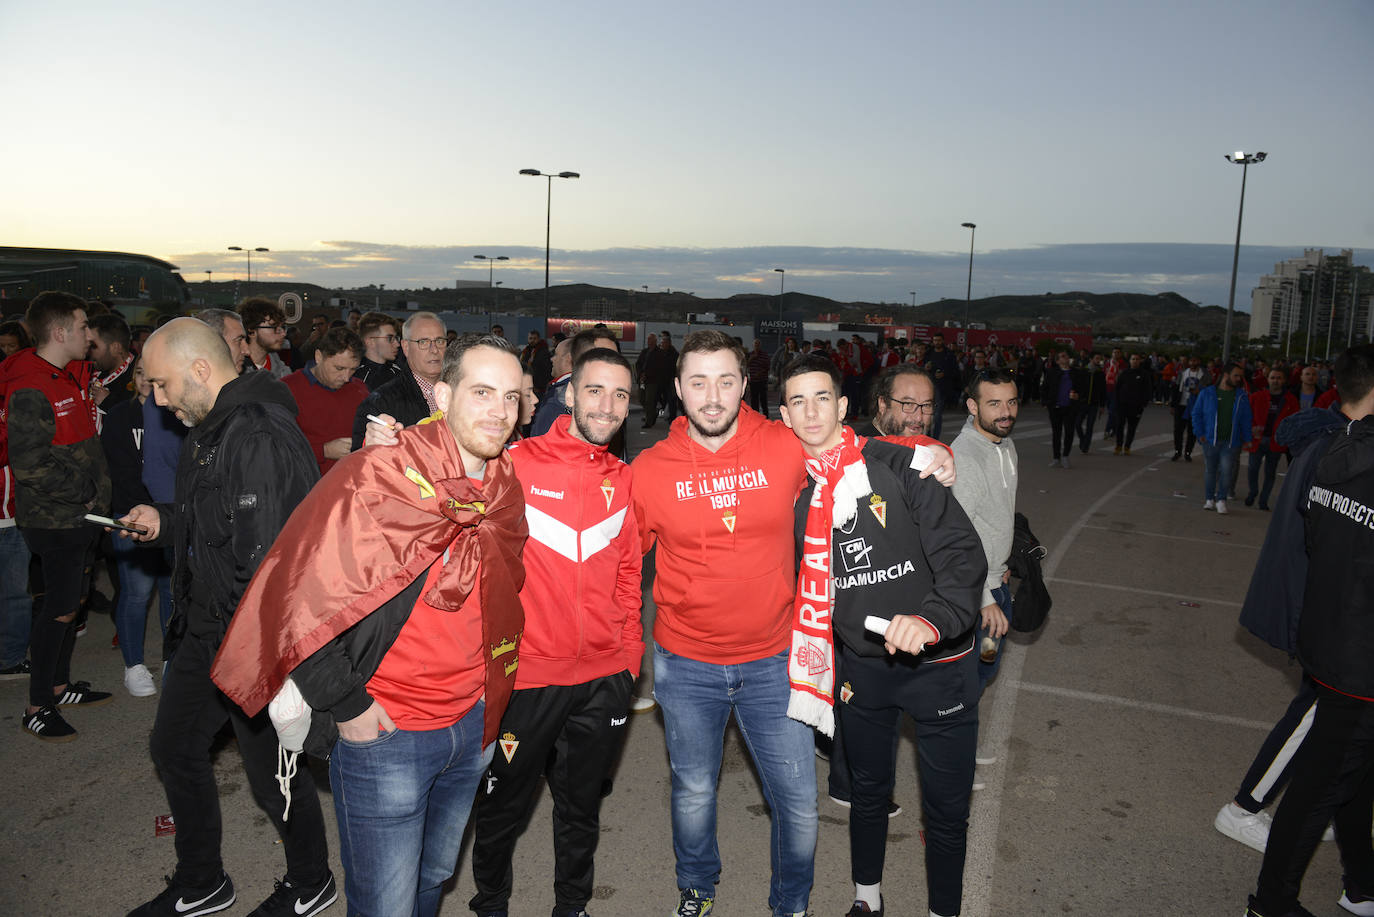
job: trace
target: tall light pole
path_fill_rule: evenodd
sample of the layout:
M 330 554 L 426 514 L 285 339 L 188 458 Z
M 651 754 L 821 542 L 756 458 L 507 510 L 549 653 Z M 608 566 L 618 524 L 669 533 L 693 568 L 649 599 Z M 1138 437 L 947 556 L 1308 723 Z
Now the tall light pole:
M 547 181 L 546 210 L 546 264 L 544 294 L 544 316 L 546 329 L 549 318 L 549 304 L 548 299 L 549 279 L 551 223 L 551 183 L 552 177 L 571 179 L 580 178 L 580 172 L 564 171 L 557 173 L 543 173 L 537 169 L 521 169 L 518 174 L 539 177 L 546 177 Z
M 253 248 L 238 246 L 229 246 L 226 250 L 237 251 L 242 251 L 246 252 L 247 258 L 247 282 L 252 283 L 252 269 L 251 267 L 252 255 L 253 251 L 265 253 L 271 251 L 267 248 L 263 247 L 257 247 Z
M 1262 152 L 1247 154 L 1242 151 L 1238 151 L 1233 154 L 1226 154 L 1224 158 L 1233 163 L 1243 165 L 1242 181 L 1235 247 L 1233 257 L 1233 265 L 1228 302 L 1222 358 L 1223 364 L 1229 363 L 1236 282 L 1237 278 L 1239 252 L 1246 181 L 1249 164 L 1258 164 L 1266 159 L 1268 153 Z
M 487 262 L 489 266 L 489 289 L 494 290 L 493 278 L 494 272 L 494 265 L 496 261 L 509 261 L 509 256 L 496 256 L 490 257 L 483 254 L 477 254 L 472 257 L 476 260 L 482 260 Z
M 779 299 L 779 321 L 781 322 L 783 318 L 783 298 L 785 282 L 785 269 L 781 268 L 775 268 L 774 271 L 780 274 Z
M 960 226 L 970 229 L 970 249 L 967 284 L 966 289 L 966 306 L 964 320 L 964 339 L 966 347 L 969 340 L 967 333 L 969 322 L 969 316 L 971 300 L 971 280 L 974 251 L 974 241 L 976 234 L 976 224 L 972 222 L 964 222 Z
M 204 272 L 207 274 L 207 284 L 211 283 L 213 271 L 208 269 Z

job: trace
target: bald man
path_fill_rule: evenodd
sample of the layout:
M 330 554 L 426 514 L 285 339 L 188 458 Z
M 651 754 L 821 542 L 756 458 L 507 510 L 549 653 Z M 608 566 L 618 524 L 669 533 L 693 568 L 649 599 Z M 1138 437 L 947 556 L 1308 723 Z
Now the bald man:
M 197 318 L 177 318 L 156 331 L 144 345 L 143 365 L 157 404 L 171 411 L 190 430 L 184 443 L 173 503 L 135 506 L 121 521 L 145 529 L 136 539 L 174 546 L 174 617 L 168 628 L 169 661 L 150 745 L 176 824 L 177 866 L 164 891 L 131 912 L 130 917 L 185 917 L 222 911 L 237 897 L 221 861 L 221 815 L 209 748 L 227 719 L 232 725 L 253 796 L 280 834 L 287 863 L 286 877 L 253 914 L 310 916 L 327 908 L 336 898 L 318 796 L 308 769 L 301 767 L 291 781 L 289 820 L 283 820 L 285 802 L 275 780 L 278 738 L 265 711 L 250 719 L 218 690 L 209 677 L 211 665 L 244 589 L 286 520 L 318 479 L 318 464 L 295 419 L 297 407 L 286 386 L 267 372 L 240 374 L 225 337 Z

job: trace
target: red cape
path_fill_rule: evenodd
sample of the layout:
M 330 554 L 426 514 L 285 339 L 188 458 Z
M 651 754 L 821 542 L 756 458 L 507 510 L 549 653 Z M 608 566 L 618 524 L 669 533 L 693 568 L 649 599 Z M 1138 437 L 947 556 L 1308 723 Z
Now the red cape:
M 481 483 L 467 478 L 457 445 L 447 425 L 441 420 L 402 430 L 398 446 L 365 448 L 342 459 L 291 515 L 247 587 L 212 667 L 211 677 L 226 695 L 252 716 L 265 707 L 299 663 L 413 583 L 453 544 L 453 553 L 426 601 L 438 609 L 457 612 L 479 578 L 487 669 L 485 743 L 493 742 L 513 685 L 524 615 L 518 594 L 525 577 L 520 555 L 527 535 L 523 497 L 510 458 L 504 453 L 488 462 Z

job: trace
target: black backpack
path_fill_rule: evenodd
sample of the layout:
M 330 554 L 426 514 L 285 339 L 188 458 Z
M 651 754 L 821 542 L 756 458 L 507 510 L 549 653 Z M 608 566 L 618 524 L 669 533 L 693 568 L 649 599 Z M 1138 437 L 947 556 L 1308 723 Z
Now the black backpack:
M 1031 633 L 1042 626 L 1052 605 L 1052 599 L 1045 584 L 1040 564 L 1048 550 L 1042 545 L 1030 529 L 1027 518 L 1021 513 L 1016 512 L 1013 545 L 1007 562 L 1010 573 L 1020 581 L 1013 599 L 1013 607 L 1010 625 L 1013 630 L 1022 633 Z

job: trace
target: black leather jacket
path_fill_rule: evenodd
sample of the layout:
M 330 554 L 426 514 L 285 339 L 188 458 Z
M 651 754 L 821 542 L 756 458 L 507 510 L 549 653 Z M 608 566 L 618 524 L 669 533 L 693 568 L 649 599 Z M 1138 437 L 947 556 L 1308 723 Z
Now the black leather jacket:
M 206 419 L 192 429 L 184 441 L 177 470 L 174 503 L 157 505 L 162 520 L 157 544 L 174 544 L 173 623 L 169 626 L 166 652 L 170 655 L 183 632 L 216 640 L 221 639 L 250 579 L 288 517 L 319 478 L 318 465 L 308 442 L 295 422 L 297 407 L 287 387 L 267 372 L 250 372 L 224 385 Z

